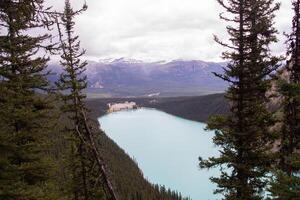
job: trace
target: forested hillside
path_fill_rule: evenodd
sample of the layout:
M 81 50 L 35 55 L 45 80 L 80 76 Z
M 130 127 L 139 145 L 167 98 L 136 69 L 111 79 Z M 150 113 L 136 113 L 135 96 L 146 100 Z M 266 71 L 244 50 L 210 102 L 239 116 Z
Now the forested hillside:
M 216 94 L 212 95 L 193 97 L 161 98 L 126 98 L 92 99 L 88 99 L 86 102 L 91 116 L 94 120 L 95 127 L 97 130 L 97 118 L 105 114 L 108 108 L 107 103 L 115 103 L 127 101 L 135 101 L 140 106 L 159 109 L 168 113 L 188 119 L 205 122 L 211 115 L 228 114 L 228 104 L 224 98 L 223 94 Z M 99 140 L 103 155 L 107 161 L 108 168 L 111 170 L 111 174 L 116 183 L 118 190 L 122 195 L 122 199 L 130 199 L 133 194 L 143 197 L 140 199 L 175 199 L 175 192 L 173 197 L 171 197 L 172 192 L 165 193 L 164 187 L 159 194 L 158 186 L 152 186 L 149 182 L 145 180 L 142 173 L 135 162 L 103 132 L 99 131 L 100 136 Z
M 99 122 L 95 119 L 91 120 L 92 129 L 97 135 L 97 144 L 105 162 L 110 176 L 116 189 L 118 195 L 118 199 L 123 200 L 141 200 L 139 199 L 148 200 L 179 200 L 184 199 L 179 192 L 172 191 L 164 187 L 158 185 L 154 185 L 148 182 L 144 177 L 136 162 L 130 157 L 112 140 L 103 132 L 99 128 Z M 63 134 L 64 125 L 69 123 L 67 118 L 61 115 L 59 124 L 57 124 L 55 134 L 51 137 L 55 144 L 52 151 L 51 155 L 56 160 L 56 164 L 62 169 L 64 165 L 64 156 L 66 156 L 65 141 Z M 65 179 L 63 174 L 68 172 L 59 170 L 55 172 L 54 179 L 59 183 L 64 183 L 68 180 Z M 63 193 L 58 193 L 59 199 L 69 199 L 63 196 Z M 63 184 L 60 184 L 59 188 L 63 190 Z M 88 104 L 89 109 L 93 110 L 92 106 Z
M 206 122 L 210 116 L 228 114 L 229 112 L 229 105 L 223 94 L 212 94 L 214 95 L 209 95 L 193 97 L 180 97 L 158 98 L 115 98 L 93 99 L 88 99 L 87 104 L 91 111 L 91 115 L 95 118 L 104 115 L 108 109 L 108 103 L 118 103 L 126 101 L 132 101 L 136 102 L 138 106 L 143 107 L 154 108 L 168 113 L 174 115 L 184 118 L 196 121 Z
M 223 10 L 219 16 L 226 26 L 227 34 L 219 33 L 221 38 L 214 36 L 214 40 L 222 47 L 224 62 L 219 63 L 194 60 L 190 61 L 152 62 L 127 61 L 123 59 L 116 59 L 112 61 L 88 62 L 88 58 L 94 57 L 96 50 L 89 46 L 93 54 L 87 55 L 77 34 L 76 19 L 89 9 L 84 0 L 82 6 L 78 1 L 14 0 L 0 0 L 0 200 L 11 200 L 188 200 L 190 197 L 182 197 L 180 192 L 172 191 L 163 186 L 150 184 L 133 159 L 103 132 L 97 118 L 107 113 L 108 104 L 133 101 L 140 107 L 154 108 L 179 117 L 207 123 L 206 130 L 214 132 L 214 137 L 207 139 L 215 145 L 217 153 L 211 156 L 191 154 L 199 151 L 191 147 L 191 141 L 198 142 L 193 133 L 182 146 L 182 137 L 177 136 L 171 152 L 158 148 L 158 153 L 167 152 L 164 161 L 169 163 L 167 171 L 177 164 L 169 161 L 171 155 L 177 162 L 193 164 L 195 168 L 198 157 L 198 170 L 206 170 L 214 169 L 219 172 L 209 179 L 216 187 L 214 194 L 225 200 L 299 200 L 300 194 L 300 0 L 290 0 L 293 15 L 290 19 L 292 28 L 286 35 L 286 56 L 278 56 L 271 48 L 278 43 L 277 12 L 282 8 L 278 0 L 216 0 Z M 114 36 L 116 32 L 122 32 L 128 48 L 116 45 L 115 40 L 109 45 L 110 49 L 102 49 L 102 53 L 117 51 L 118 48 L 132 50 L 137 48 L 136 39 L 153 31 L 152 26 L 159 25 L 159 29 L 165 31 L 164 23 L 153 20 L 146 31 L 133 30 L 138 33 L 138 37 L 132 37 L 120 28 L 115 32 L 107 33 Z M 185 31 L 176 25 L 201 0 L 195 0 L 195 5 L 186 8 L 187 12 L 174 19 L 171 30 L 180 34 L 176 40 L 192 43 L 197 40 L 190 35 L 191 41 L 180 37 Z M 151 141 L 138 130 L 138 135 L 145 140 L 152 154 L 153 144 L 164 139 L 161 134 L 167 132 L 173 135 L 167 137 L 163 146 L 169 145 L 170 139 L 174 139 L 174 132 L 161 129 L 156 140 Z M 142 130 L 148 129 L 151 136 L 153 127 L 165 124 L 160 118 L 149 114 L 150 118 L 141 118 L 146 125 L 141 126 Z M 168 50 L 158 51 L 158 44 L 166 45 L 159 38 L 151 52 L 166 53 L 188 48 L 183 44 Z M 171 15 L 166 11 L 174 2 L 178 7 L 175 12 L 182 11 L 184 1 L 171 1 L 165 5 L 164 15 Z M 182 161 L 179 149 L 187 149 L 195 163 Z M 182 25 L 200 25 L 192 14 Z M 151 117 L 159 122 L 151 127 L 148 122 Z M 62 3 L 59 10 L 55 10 L 51 4 Z M 186 167 L 180 167 L 182 175 L 187 177 Z M 129 1 L 122 1 L 121 8 L 128 6 Z M 183 127 L 180 132 L 183 136 L 189 128 Z M 145 1 L 137 0 L 142 4 L 132 10 L 139 10 Z M 143 49 L 140 55 L 147 55 L 148 49 Z M 93 13 L 93 19 L 98 18 L 97 14 L 100 10 Z M 98 38 L 102 45 L 107 38 Z M 217 9 L 212 5 L 212 13 L 216 14 Z M 115 4 L 112 3 L 112 11 L 115 15 Z M 110 19 L 105 19 L 105 24 L 109 26 Z M 113 128 L 121 121 L 113 122 Z M 155 13 L 149 12 L 151 20 Z M 131 19 L 138 18 L 133 15 L 129 14 Z M 200 129 L 191 130 L 197 134 Z M 150 161 L 156 165 L 159 160 Z M 203 130 L 204 124 L 197 127 Z M 210 94 L 223 91 L 227 93 Z M 206 152 L 210 149 L 203 145 Z M 283 74 L 276 76 L 283 69 Z M 161 1 L 150 1 L 154 4 Z M 57 63 L 54 67 L 49 63 Z M 83 29 L 91 28 L 85 25 Z M 166 34 L 169 40 L 171 34 Z M 198 183 L 194 185 L 198 190 Z
M 102 200 L 121 200 L 160 199 L 179 200 L 184 199 L 177 193 L 158 186 L 154 186 L 145 180 L 137 166 L 122 150 L 102 133 L 98 124 L 89 118 L 89 113 L 85 102 L 86 96 L 84 92 L 87 86 L 87 80 L 83 73 L 86 69 L 87 62 L 81 59 L 86 50 L 81 49 L 79 38 L 74 31 L 74 17 L 87 10 L 87 5 L 83 4 L 79 10 L 74 10 L 69 0 L 65 1 L 64 11 L 60 12 L 55 11 L 45 5 L 43 0 L 18 1 L 6 0 L 0 2 L 0 97 L 0 199 L 7 200 Z M 48 79 L 50 73 L 47 63 L 53 54 L 60 55 L 61 74 L 53 86 Z M 55 27 L 58 34 L 54 37 L 58 40 L 53 42 L 51 32 Z M 29 34 L 35 30 L 39 30 L 39 34 Z

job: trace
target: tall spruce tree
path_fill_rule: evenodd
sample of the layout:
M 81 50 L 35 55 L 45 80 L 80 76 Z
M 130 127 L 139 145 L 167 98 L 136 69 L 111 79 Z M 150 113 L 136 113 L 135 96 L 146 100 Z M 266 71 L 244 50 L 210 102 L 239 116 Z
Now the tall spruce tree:
M 282 104 L 283 108 L 283 115 L 280 139 L 281 142 L 279 148 L 279 157 L 280 161 L 278 165 L 278 171 L 274 174 L 276 175 L 271 188 L 272 195 L 274 199 L 300 199 L 300 179 L 299 175 L 300 171 L 300 0 L 292 0 L 294 15 L 292 22 L 292 33 L 288 37 L 288 42 L 289 46 L 287 54 L 288 56 L 287 69 L 290 75 L 289 80 L 279 80 L 279 92 L 283 98 Z
M 74 17 L 79 14 L 87 8 L 85 4 L 82 10 L 73 11 L 69 0 L 66 0 L 64 13 L 61 19 L 61 22 L 57 22 L 61 40 L 61 48 L 63 52 L 61 58 L 61 64 L 64 69 L 64 73 L 62 74 L 58 84 L 59 89 L 63 91 L 61 96 L 64 101 L 63 112 L 65 112 L 69 117 L 71 124 L 68 128 L 68 132 L 71 134 L 69 138 L 70 144 L 70 155 L 69 166 L 72 177 L 69 186 L 73 194 L 73 199 L 77 200 L 106 199 L 110 199 L 114 200 L 117 198 L 107 174 L 104 161 L 100 155 L 99 151 L 96 145 L 96 141 L 95 136 L 92 132 L 87 117 L 87 110 L 84 101 L 86 97 L 83 90 L 87 88 L 87 79 L 84 73 L 87 63 L 86 61 L 81 61 L 81 58 L 86 52 L 80 48 L 80 43 L 77 36 L 74 36 Z M 63 37 L 60 25 L 63 25 L 65 32 Z
M 42 30 L 45 26 L 49 25 L 42 12 L 48 10 L 43 7 L 43 0 L 2 0 L 0 3 L 0 105 L 0 199 L 10 200 L 9 199 L 27 200 L 46 199 L 51 196 L 47 188 L 48 186 L 50 167 L 46 154 L 47 144 L 47 136 L 49 129 L 47 122 L 49 119 L 48 114 L 51 107 L 45 95 L 40 94 L 48 90 L 49 85 L 47 81 L 45 72 L 48 59 L 37 53 L 49 37 L 46 33 L 34 36 L 28 32 L 37 29 Z
M 267 110 L 267 101 L 266 92 L 270 87 L 270 83 L 268 77 L 278 66 L 278 58 L 271 56 L 269 46 L 271 43 L 276 42 L 276 31 L 273 26 L 274 12 L 279 9 L 280 5 L 271 0 L 218 0 L 219 4 L 226 9 L 226 15 L 221 13 L 220 18 L 228 22 L 227 31 L 230 37 L 230 44 L 223 43 L 216 36 L 216 41 L 230 50 L 223 53 L 223 58 L 229 61 L 224 73 L 215 75 L 230 83 L 230 86 L 225 97 L 230 101 L 231 109 L 231 113 L 227 116 L 216 116 L 211 118 L 208 124 L 208 129 L 215 130 L 214 142 L 220 149 L 220 153 L 219 157 L 213 157 L 206 160 L 200 159 L 200 168 L 207 168 L 220 167 L 221 173 L 220 177 L 212 177 L 211 181 L 217 184 L 218 188 L 215 192 L 223 195 L 224 199 L 237 200 L 256 200 L 263 199 L 263 193 L 267 184 L 265 177 L 267 176 L 271 162 L 271 157 L 269 153 L 274 135 L 269 131 L 269 127 L 273 124 L 272 114 Z

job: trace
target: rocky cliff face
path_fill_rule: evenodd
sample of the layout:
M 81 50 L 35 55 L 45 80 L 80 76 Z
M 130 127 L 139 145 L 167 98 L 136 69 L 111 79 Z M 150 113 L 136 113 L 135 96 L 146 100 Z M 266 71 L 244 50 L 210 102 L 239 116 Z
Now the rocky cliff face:
M 278 84 L 280 80 L 289 81 L 290 74 L 289 73 L 286 67 L 284 67 L 279 70 L 278 71 L 274 77 L 273 76 L 272 86 L 270 90 L 267 94 L 270 98 L 269 107 L 273 110 L 278 110 L 279 113 L 280 111 L 280 106 L 282 102 L 282 97 L 280 93 L 278 91 L 279 88 Z

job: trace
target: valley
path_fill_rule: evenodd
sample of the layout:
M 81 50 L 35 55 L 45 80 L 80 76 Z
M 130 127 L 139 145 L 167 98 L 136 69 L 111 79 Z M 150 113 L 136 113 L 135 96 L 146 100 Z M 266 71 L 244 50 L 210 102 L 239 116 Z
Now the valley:
M 124 149 L 128 155 L 132 157 L 147 179 L 150 183 L 162 185 L 174 191 L 179 191 L 183 196 L 192 198 L 194 200 L 203 199 L 207 200 L 216 198 L 219 196 L 212 193 L 216 186 L 210 182 L 209 177 L 218 175 L 218 169 L 210 170 L 199 170 L 198 161 L 199 156 L 207 158 L 218 154 L 217 148 L 212 144 L 213 131 L 205 131 L 206 124 L 198 122 L 183 119 L 155 109 L 143 108 L 136 110 L 126 110 L 108 114 L 98 119 L 102 128 L 108 136 L 116 142 L 120 148 Z
M 300 0 L 218 0 L 212 1 L 202 0 L 176 1 L 122 0 L 84 1 L 66 0 L 1 0 L 0 5 L 0 188 L 0 199 L 7 200 L 245 200 L 299 200 L 300 192 Z
M 209 153 L 214 152 L 209 139 L 212 135 L 203 130 L 205 124 L 200 122 L 205 122 L 211 115 L 228 114 L 228 104 L 224 98 L 224 94 L 215 94 L 206 96 L 188 97 L 150 98 L 111 98 L 87 99 L 86 103 L 89 110 L 89 115 L 94 122 L 94 129 L 99 131 L 99 146 L 101 146 L 104 159 L 107 160 L 107 166 L 110 172 L 110 176 L 115 180 L 115 184 L 118 189 L 118 193 L 122 196 L 122 200 L 127 200 L 133 194 L 140 195 L 143 199 L 147 200 L 152 197 L 162 197 L 166 200 L 171 200 L 169 193 L 165 193 L 161 191 L 178 190 L 184 197 L 191 196 L 196 197 L 200 194 L 205 195 L 209 197 L 213 196 L 211 192 L 215 186 L 208 181 L 208 176 L 217 172 L 213 171 L 208 174 L 206 170 L 200 171 L 197 166 L 197 159 L 199 155 L 208 156 L 206 148 L 212 149 Z M 146 113 L 145 117 L 156 118 L 159 116 L 163 117 L 169 125 L 165 131 L 169 136 L 164 137 L 166 142 L 169 140 L 176 140 L 176 136 L 172 136 L 171 129 L 175 122 L 180 124 L 189 130 L 194 130 L 188 133 L 184 131 L 176 133 L 181 135 L 176 142 L 180 142 L 181 137 L 193 139 L 198 138 L 197 140 L 188 140 L 187 149 L 183 151 L 189 151 L 191 154 L 184 159 L 188 159 L 185 167 L 192 170 L 188 175 L 202 178 L 196 181 L 193 177 L 191 181 L 195 181 L 201 185 L 194 184 L 195 187 L 191 187 L 184 182 L 178 181 L 171 183 L 166 176 L 157 176 L 157 174 L 167 170 L 166 163 L 163 162 L 152 171 L 151 163 L 144 162 L 146 158 L 141 154 L 137 154 L 138 150 L 130 147 L 134 140 L 129 140 L 137 136 L 140 129 L 136 128 L 134 123 L 142 125 L 143 122 L 137 122 L 143 118 L 137 116 L 136 120 L 130 120 L 128 126 L 128 122 L 121 119 L 119 114 L 114 112 L 112 116 L 106 116 L 109 103 L 120 103 L 134 101 L 139 106 L 154 109 L 159 113 L 154 117 Z M 166 148 L 166 153 L 172 151 L 176 144 L 168 146 L 164 145 L 160 148 Z M 160 143 L 149 144 L 145 139 L 144 146 L 160 145 Z M 114 134 L 121 134 L 125 134 L 122 140 Z M 104 132 L 99 130 L 98 119 Z M 164 133 L 158 130 L 153 130 L 159 135 Z M 199 142 L 202 143 L 204 148 L 199 149 Z M 128 115 L 136 116 L 130 110 Z M 171 173 L 178 173 L 175 168 Z M 165 185 L 159 189 L 158 185 L 153 184 Z M 118 121 L 110 121 L 111 117 Z M 195 151 L 191 151 L 192 145 Z M 172 162 L 177 162 L 174 158 Z M 144 168 L 145 164 L 149 167 Z M 199 187 L 201 192 L 195 192 L 199 190 Z M 147 133 L 151 133 L 150 129 Z M 152 126 L 157 127 L 157 124 Z M 188 135 L 184 136 L 185 132 Z M 117 130 L 124 130 L 121 132 Z M 184 119 L 190 119 L 191 121 Z M 173 115 L 165 114 L 168 113 Z

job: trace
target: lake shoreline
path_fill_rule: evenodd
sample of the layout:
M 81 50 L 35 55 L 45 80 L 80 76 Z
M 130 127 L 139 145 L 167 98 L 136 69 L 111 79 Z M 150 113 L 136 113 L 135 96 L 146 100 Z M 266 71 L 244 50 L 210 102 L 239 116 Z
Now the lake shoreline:
M 199 170 L 198 165 L 198 157 L 200 156 L 205 158 L 216 155 L 218 153 L 212 142 L 213 132 L 204 131 L 206 124 L 186 119 L 163 112 L 153 108 L 146 108 L 144 107 L 136 110 L 125 110 L 104 115 L 99 120 L 101 127 L 110 138 L 131 157 L 137 162 L 145 177 L 150 183 L 164 185 L 172 190 L 179 191 L 185 196 L 190 196 L 193 200 L 202 199 L 210 199 L 214 198 L 213 191 L 215 187 L 208 178 L 218 173 L 214 170 L 209 171 L 205 170 Z
M 105 115 L 108 108 L 108 103 L 121 103 L 126 101 L 130 102 L 132 101 L 136 103 L 138 107 L 154 108 L 172 115 L 180 117 L 186 119 L 204 123 L 208 120 L 210 116 L 217 115 L 225 115 L 229 113 L 229 105 L 224 98 L 224 94 L 215 94 L 211 95 L 202 96 L 186 97 L 181 97 L 159 98 L 115 98 L 93 99 L 88 99 L 86 103 L 91 112 L 90 111 L 90 116 L 95 119 L 104 115 Z

